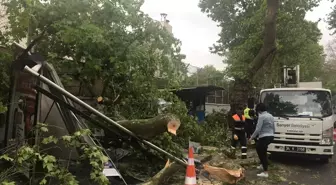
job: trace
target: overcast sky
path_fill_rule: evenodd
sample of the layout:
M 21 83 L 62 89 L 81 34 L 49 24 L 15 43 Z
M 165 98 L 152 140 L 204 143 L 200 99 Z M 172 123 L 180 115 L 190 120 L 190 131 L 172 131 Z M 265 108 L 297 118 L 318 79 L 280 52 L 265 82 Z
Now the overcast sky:
M 167 18 L 172 26 L 174 36 L 182 41 L 182 53 L 187 54 L 186 62 L 192 65 L 200 67 L 209 64 L 214 66 L 219 69 L 223 69 L 225 65 L 222 62 L 222 58 L 209 52 L 209 47 L 218 40 L 218 34 L 220 30 L 213 21 L 200 11 L 198 4 L 199 0 L 145 0 L 142 10 L 156 20 L 160 20 L 160 13 L 166 13 L 168 14 Z M 320 7 L 316 8 L 313 12 L 309 12 L 306 19 L 315 21 L 320 18 L 323 20 L 331 10 L 332 3 L 327 0 L 322 0 Z M 330 32 L 327 28 L 328 25 L 323 21 L 321 21 L 319 27 L 323 33 L 323 37 L 321 40 L 321 44 L 326 45 L 331 38 Z

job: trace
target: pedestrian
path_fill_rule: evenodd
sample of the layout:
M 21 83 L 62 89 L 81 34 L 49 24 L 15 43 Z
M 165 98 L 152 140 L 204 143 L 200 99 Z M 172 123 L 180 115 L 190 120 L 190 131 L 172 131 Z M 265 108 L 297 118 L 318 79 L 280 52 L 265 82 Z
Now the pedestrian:
M 258 115 L 257 110 L 251 109 L 250 112 L 250 116 L 253 120 L 251 133 L 251 137 L 249 139 L 253 136 L 252 135 L 254 132 L 255 131 L 258 120 Z M 259 136 L 256 136 L 253 140 L 249 141 L 251 144 L 255 144 L 257 141 L 257 137 Z
M 267 152 L 268 146 L 272 141 L 273 143 L 275 128 L 274 121 L 274 117 L 269 113 L 267 112 L 266 107 L 263 103 L 259 103 L 256 108 L 258 112 L 258 122 L 256 126 L 256 129 L 252 135 L 250 139 L 250 141 L 258 137 L 256 148 L 257 153 L 260 160 L 260 166 L 258 166 L 258 169 L 263 169 L 263 172 L 257 174 L 257 176 L 262 177 L 268 177 L 268 163 Z
M 246 105 L 245 104 L 244 114 L 246 121 L 245 126 L 245 130 L 247 139 L 251 139 L 250 138 L 253 133 L 254 129 L 253 130 L 254 126 L 254 112 L 253 108 L 251 108 Z
M 239 141 L 241 148 L 241 157 L 242 159 L 246 159 L 247 157 L 247 142 L 245 128 L 245 117 L 243 114 L 243 108 L 241 107 L 239 107 L 234 115 L 232 116 L 233 120 L 232 134 L 231 147 L 234 151 Z

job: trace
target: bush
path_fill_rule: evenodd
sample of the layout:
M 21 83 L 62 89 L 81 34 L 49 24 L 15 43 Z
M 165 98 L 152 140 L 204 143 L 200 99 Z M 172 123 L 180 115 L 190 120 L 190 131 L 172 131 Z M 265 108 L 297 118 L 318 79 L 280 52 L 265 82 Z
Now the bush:
M 18 141 L 21 146 L 16 149 L 12 147 L 12 150 L 7 150 L 0 158 L 2 160 L 10 162 L 13 165 L 9 168 L 0 172 L 0 181 L 3 184 L 15 184 L 14 180 L 17 175 L 33 171 L 31 170 L 40 163 L 42 166 L 42 171 L 33 175 L 36 177 L 35 182 L 30 182 L 30 184 L 37 184 L 44 185 L 53 182 L 57 182 L 62 185 L 78 185 L 79 183 L 75 176 L 69 170 L 71 152 L 69 155 L 69 160 L 67 166 L 61 165 L 55 156 L 48 154 L 48 150 L 53 148 L 59 142 L 64 143 L 66 147 L 73 148 L 79 148 L 84 152 L 80 157 L 79 163 L 84 163 L 89 160 L 90 168 L 90 179 L 91 181 L 100 185 L 105 185 L 109 184 L 107 177 L 102 173 L 104 164 L 108 161 L 108 157 L 103 152 L 101 147 L 90 145 L 82 141 L 84 136 L 92 135 L 89 129 L 85 129 L 76 132 L 72 135 L 67 135 L 57 138 L 53 136 L 45 137 L 40 137 L 40 142 L 33 146 L 29 145 L 26 141 Z M 44 133 L 48 132 L 47 124 L 40 123 L 33 129 L 35 133 Z M 42 147 L 49 145 L 53 147 Z M 39 177 L 36 176 L 35 175 L 39 175 Z
M 204 133 L 201 141 L 202 145 L 208 145 L 213 146 L 220 147 L 227 144 L 230 138 L 228 135 L 228 130 L 227 113 L 224 109 L 220 111 L 215 111 L 210 114 L 206 116 L 205 121 L 202 125 L 201 123 L 202 132 Z

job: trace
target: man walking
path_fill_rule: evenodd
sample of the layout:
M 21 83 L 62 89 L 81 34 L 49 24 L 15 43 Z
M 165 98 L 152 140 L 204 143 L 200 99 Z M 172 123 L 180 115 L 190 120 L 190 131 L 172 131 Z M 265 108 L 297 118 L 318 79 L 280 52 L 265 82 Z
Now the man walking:
M 245 130 L 247 138 L 248 139 L 250 138 L 254 131 L 254 121 L 255 113 L 253 109 L 254 108 L 251 108 L 246 105 L 244 111 L 244 116 L 246 120 L 245 126 Z
M 241 146 L 241 157 L 242 159 L 246 159 L 247 157 L 247 142 L 245 128 L 245 117 L 243 114 L 243 108 L 241 107 L 240 106 L 237 110 L 236 115 L 235 113 L 232 117 L 234 122 L 233 123 L 232 138 L 231 145 L 232 149 L 235 149 L 238 143 L 239 142 Z
M 258 118 L 258 122 L 256 126 L 256 129 L 252 135 L 250 139 L 250 141 L 254 139 L 258 136 L 258 139 L 256 147 L 257 153 L 260 160 L 261 165 L 257 168 L 259 169 L 263 169 L 263 173 L 257 174 L 257 176 L 262 177 L 268 177 L 268 162 L 267 153 L 268 145 L 273 141 L 274 137 L 275 128 L 274 121 L 274 117 L 266 111 L 266 106 L 262 103 L 261 103 L 257 105 L 256 109 L 259 113 Z

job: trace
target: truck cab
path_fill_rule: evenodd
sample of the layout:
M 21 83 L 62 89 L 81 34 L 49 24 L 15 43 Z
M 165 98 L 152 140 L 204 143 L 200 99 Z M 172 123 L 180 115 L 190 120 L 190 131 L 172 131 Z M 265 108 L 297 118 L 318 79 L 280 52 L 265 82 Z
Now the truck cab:
M 260 102 L 264 103 L 267 107 L 269 112 L 275 117 L 275 134 L 273 143 L 270 144 L 268 148 L 268 152 L 273 153 L 292 154 L 313 156 L 324 162 L 328 162 L 333 155 L 334 129 L 335 123 L 333 111 L 331 90 L 322 88 L 322 83 L 318 82 L 307 82 L 301 83 L 297 81 L 297 85 L 295 86 L 267 89 L 261 90 L 260 95 Z

